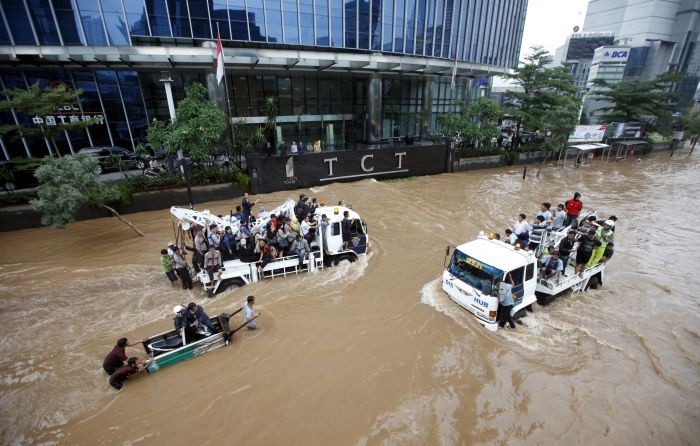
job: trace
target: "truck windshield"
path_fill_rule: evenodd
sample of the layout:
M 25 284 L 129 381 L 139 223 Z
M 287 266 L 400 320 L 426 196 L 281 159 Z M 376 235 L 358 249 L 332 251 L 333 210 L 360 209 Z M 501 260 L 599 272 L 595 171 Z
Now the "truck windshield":
M 490 295 L 492 291 L 493 283 L 494 279 L 503 277 L 503 271 L 481 262 L 473 258 L 456 249 L 448 268 L 449 273 L 472 286 L 473 288 L 477 289 L 483 293 Z

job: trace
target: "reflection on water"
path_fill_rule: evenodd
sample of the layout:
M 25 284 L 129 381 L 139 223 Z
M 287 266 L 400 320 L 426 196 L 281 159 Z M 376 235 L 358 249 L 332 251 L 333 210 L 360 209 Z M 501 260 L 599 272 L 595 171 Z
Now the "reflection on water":
M 0 289 L 3 323 L 0 329 L 0 438 L 3 443 L 26 444 L 43 441 L 69 444 L 197 442 L 208 444 L 455 444 L 486 443 L 693 444 L 700 436 L 700 319 L 696 255 L 700 242 L 695 229 L 700 199 L 700 164 L 696 157 L 657 155 L 642 161 L 606 164 L 578 170 L 549 168 L 523 182 L 520 167 L 425 177 L 389 183 L 367 181 L 314 188 L 310 193 L 331 203 L 343 199 L 354 206 L 368 223 L 373 252 L 361 261 L 325 271 L 259 283 L 207 300 L 201 293 L 169 288 L 158 264 L 159 250 L 173 235 L 167 210 L 131 215 L 147 237 L 138 238 L 114 218 L 75 223 L 63 231 L 42 228 L 0 234 L 5 256 L 0 264 Z M 439 279 L 446 245 L 463 243 L 483 229 L 502 231 L 520 211 L 532 216 L 541 201 L 561 202 L 578 190 L 587 208 L 619 216 L 616 249 L 603 289 L 566 296 L 522 319 L 516 331 L 489 332 L 441 292 Z M 170 311 L 175 304 L 197 301 L 212 315 L 238 307 L 248 294 L 255 294 L 263 315 L 257 332 L 238 332 L 231 347 L 132 381 L 119 394 L 111 389 L 100 367 L 102 359 L 121 335 L 136 339 L 171 328 Z M 294 194 L 281 192 L 260 197 L 268 208 Z M 205 205 L 214 212 L 228 212 L 234 202 L 218 202 Z M 144 356 L 136 347 L 129 352 Z

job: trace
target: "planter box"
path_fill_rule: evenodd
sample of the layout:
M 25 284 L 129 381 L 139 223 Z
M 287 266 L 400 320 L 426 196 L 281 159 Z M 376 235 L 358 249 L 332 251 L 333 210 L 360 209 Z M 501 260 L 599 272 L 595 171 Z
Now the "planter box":
M 457 170 L 462 171 L 487 168 L 498 167 L 504 165 L 504 160 L 502 155 L 492 155 L 488 156 L 468 158 L 460 158 L 458 161 Z

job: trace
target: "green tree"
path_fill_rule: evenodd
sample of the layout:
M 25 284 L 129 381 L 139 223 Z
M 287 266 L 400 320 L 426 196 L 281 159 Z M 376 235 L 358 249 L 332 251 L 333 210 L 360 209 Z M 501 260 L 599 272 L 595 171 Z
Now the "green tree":
M 47 158 L 45 163 L 36 170 L 35 175 L 40 183 L 36 190 L 37 198 L 30 201 L 32 208 L 42 214 L 42 224 L 52 226 L 56 228 L 64 228 L 66 224 L 75 221 L 75 214 L 81 206 L 87 204 L 103 208 L 107 210 L 141 236 L 145 235 L 130 222 L 123 218 L 117 211 L 107 204 L 118 200 L 120 196 L 118 187 L 113 185 L 106 185 L 98 181 L 97 168 L 98 162 L 96 157 L 86 154 L 78 154 L 55 158 Z
M 0 135 L 6 135 L 12 138 L 25 137 L 44 139 L 52 157 L 54 153 L 61 155 L 54 139 L 66 131 L 74 131 L 83 129 L 90 125 L 100 122 L 102 118 L 86 116 L 82 119 L 71 121 L 70 116 L 77 116 L 79 97 L 83 91 L 79 89 L 71 90 L 66 84 L 59 84 L 51 88 L 41 89 L 38 82 L 25 89 L 7 89 L 2 92 L 6 97 L 7 101 L 0 101 L 0 111 L 13 111 L 27 114 L 33 125 L 26 125 L 22 123 L 18 125 L 0 125 Z
M 700 136 L 700 113 L 696 112 L 691 115 L 686 119 L 684 127 L 685 130 L 691 137 L 692 142 L 691 151 L 694 150 L 697 140 Z
M 615 83 L 600 79 L 594 80 L 594 88 L 591 94 L 594 99 L 611 103 L 611 105 L 601 109 L 605 122 L 619 122 L 648 121 L 652 118 L 656 131 L 664 135 L 670 135 L 672 131 L 673 112 L 680 97 L 677 93 L 671 91 L 672 85 L 680 79 L 680 75 L 676 73 L 665 73 L 650 81 L 634 80 L 627 80 Z
M 461 106 L 462 112 L 445 114 L 441 115 L 439 119 L 443 136 L 450 138 L 455 137 L 460 137 L 469 142 L 475 142 L 478 146 L 484 141 L 490 142 L 491 138 L 499 136 L 498 123 L 502 116 L 502 112 L 496 103 L 489 98 L 482 97 L 475 100 L 465 107 L 461 100 L 456 101 L 457 105 Z
M 530 53 L 521 64 L 505 77 L 511 80 L 520 90 L 508 90 L 505 95 L 507 107 L 505 112 L 515 118 L 517 123 L 513 149 L 518 147 L 520 139 L 520 133 L 523 128 L 530 130 L 556 129 L 559 133 L 569 126 L 568 119 L 572 117 L 571 129 L 576 123 L 580 101 L 574 96 L 576 89 L 573 84 L 574 78 L 565 66 L 551 67 L 552 59 L 551 55 L 541 47 L 533 46 Z M 553 119 L 558 120 L 556 124 L 551 123 Z
M 216 105 L 213 101 L 208 100 L 206 87 L 199 83 L 193 83 L 185 88 L 185 98 L 178 103 L 176 109 L 176 121 L 167 123 L 154 119 L 147 132 L 147 141 L 154 149 L 161 148 L 167 153 L 176 153 L 181 150 L 184 155 L 198 161 L 208 161 L 214 155 L 216 147 L 226 126 L 226 115 Z

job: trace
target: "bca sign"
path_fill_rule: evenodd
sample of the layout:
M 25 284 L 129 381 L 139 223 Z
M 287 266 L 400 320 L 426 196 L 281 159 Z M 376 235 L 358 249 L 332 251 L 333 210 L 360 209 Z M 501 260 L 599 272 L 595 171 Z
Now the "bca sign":
M 626 62 L 628 58 L 629 54 L 630 48 L 626 47 L 601 47 L 595 50 L 593 58 L 593 63 L 600 62 Z

